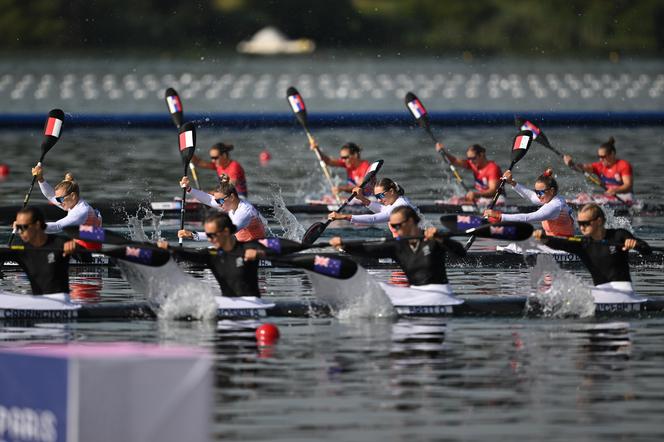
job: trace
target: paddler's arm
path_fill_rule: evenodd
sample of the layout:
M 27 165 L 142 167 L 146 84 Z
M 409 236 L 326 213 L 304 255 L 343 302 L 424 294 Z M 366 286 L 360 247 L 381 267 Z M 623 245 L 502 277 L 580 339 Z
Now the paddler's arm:
M 310 141 L 310 149 L 313 151 L 318 150 L 319 154 L 320 154 L 321 158 L 325 164 L 335 167 L 344 167 L 344 163 L 338 160 L 333 159 L 331 158 L 322 151 L 319 146 L 315 141 Z
M 621 175 L 621 177 L 623 184 L 619 186 L 611 188 L 606 190 L 606 194 L 611 195 L 619 194 L 624 193 L 628 193 L 632 192 L 633 180 L 632 175 Z
M 353 242 L 344 243 L 342 237 L 333 237 L 329 242 L 330 246 L 331 246 L 338 250 L 347 252 L 348 253 L 362 256 L 375 257 L 384 257 L 395 258 L 395 241 L 380 243 L 369 244 L 360 242 Z
M 442 152 L 452 164 L 458 167 L 462 167 L 468 169 L 470 168 L 468 164 L 467 160 L 461 159 L 454 156 L 449 153 L 441 142 L 437 142 L 436 145 L 436 152 Z
M 192 156 L 191 163 L 192 163 L 197 167 L 214 170 L 216 170 L 216 167 L 214 163 L 210 161 L 203 160 L 195 155 Z
M 652 253 L 652 249 L 648 243 L 634 236 L 629 232 L 625 230 L 624 235 L 621 242 L 623 242 L 623 251 L 627 251 L 632 249 L 635 250 L 642 255 L 648 255 Z
M 593 172 L 593 170 L 592 163 L 584 164 L 579 163 L 575 163 L 570 155 L 563 155 L 563 160 L 566 165 L 572 169 L 582 172 L 594 173 Z
M 210 207 L 219 208 L 219 205 L 212 195 L 206 192 L 191 187 L 189 178 L 185 176 L 180 179 L 180 186 L 182 189 L 186 189 L 187 193 L 196 199 L 200 202 Z
M 439 243 L 443 245 L 447 250 L 457 256 L 462 257 L 466 256 L 466 250 L 465 246 L 458 242 L 452 239 L 447 236 L 441 235 L 438 230 L 434 227 L 427 227 L 424 232 L 424 236 L 426 240 L 434 240 Z
M 208 264 L 212 256 L 216 255 L 217 251 L 213 249 L 191 249 L 180 247 L 170 247 L 167 241 L 162 240 L 157 242 L 158 247 L 169 251 L 173 254 L 184 260 L 201 264 Z
M 552 237 L 547 236 L 543 230 L 539 229 L 533 232 L 533 238 L 540 241 L 547 246 L 557 250 L 561 250 L 578 255 L 584 252 L 583 243 L 584 239 L 579 237 L 571 237 L 575 240 Z

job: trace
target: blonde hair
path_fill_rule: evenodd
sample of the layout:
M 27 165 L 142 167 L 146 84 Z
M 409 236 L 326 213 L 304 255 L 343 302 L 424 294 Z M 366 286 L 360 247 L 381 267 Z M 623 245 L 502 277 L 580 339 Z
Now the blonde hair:
M 64 193 L 67 194 L 73 193 L 79 196 L 80 192 L 78 183 L 74 180 L 74 176 L 70 172 L 66 172 L 63 181 L 57 184 L 54 189 L 55 190 L 63 189 Z
M 598 204 L 594 203 L 589 203 L 585 205 L 580 209 L 580 212 L 589 212 L 591 213 L 593 218 L 601 218 L 604 222 L 606 219 L 605 215 L 602 209 Z

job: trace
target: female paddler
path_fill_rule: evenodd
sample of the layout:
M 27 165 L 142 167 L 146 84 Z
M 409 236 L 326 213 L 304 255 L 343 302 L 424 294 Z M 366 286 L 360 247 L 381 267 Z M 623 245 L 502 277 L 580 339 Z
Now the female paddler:
M 538 210 L 528 213 L 506 214 L 499 211 L 488 209 L 484 211 L 484 216 L 488 218 L 490 222 L 512 221 L 535 222 L 541 222 L 543 228 L 547 235 L 554 236 L 564 236 L 568 237 L 574 235 L 574 221 L 572 217 L 572 211 L 562 196 L 558 195 L 558 184 L 553 175 L 552 169 L 548 169 L 535 180 L 534 191 L 514 181 L 511 171 L 506 171 L 503 176 L 504 180 L 513 187 L 517 194 L 534 204 L 540 206 Z
M 628 251 L 633 249 L 642 254 L 651 254 L 651 248 L 646 242 L 635 237 L 625 229 L 605 229 L 605 214 L 597 204 L 591 203 L 582 207 L 577 214 L 577 221 L 583 237 L 573 239 L 549 237 L 542 230 L 538 230 L 533 233 L 534 238 L 542 241 L 545 245 L 578 255 L 590 272 L 595 287 L 593 294 L 596 303 L 639 303 L 646 300 L 635 295 L 632 285 L 629 269 Z
M 341 237 L 335 237 L 330 240 L 329 245 L 349 253 L 375 257 L 388 257 L 393 259 L 398 263 L 405 273 L 412 289 L 438 293 L 446 301 L 444 305 L 460 304 L 464 301 L 454 297 L 452 289 L 448 282 L 445 265 L 445 257 L 448 250 L 461 257 L 466 255 L 465 247 L 458 242 L 446 237 L 439 236 L 436 229 L 432 226 L 423 231 L 418 225 L 421 221 L 420 217 L 412 207 L 406 206 L 401 206 L 394 209 L 389 216 L 389 224 L 396 237 L 424 236 L 422 239 L 404 239 L 375 244 L 344 243 Z M 399 302 L 395 297 L 404 296 L 409 296 L 406 290 L 387 285 L 383 285 L 394 304 L 398 306 Z
M 318 149 L 321 155 L 322 160 L 328 165 L 335 167 L 340 167 L 345 168 L 347 175 L 347 184 L 336 186 L 331 190 L 336 194 L 343 192 L 348 193 L 352 193 L 357 186 L 362 182 L 370 166 L 369 162 L 361 158 L 361 149 L 356 143 L 350 142 L 343 145 L 340 149 L 339 159 L 332 159 L 321 151 L 315 141 L 311 140 L 310 144 L 310 148 L 314 150 Z M 361 193 L 366 196 L 368 192 Z M 370 187 L 368 193 L 370 195 Z
M 66 226 L 89 225 L 95 227 L 100 227 L 102 223 L 101 214 L 84 200 L 80 198 L 80 192 L 78 184 L 75 182 L 72 175 L 67 173 L 64 180 L 57 184 L 54 189 L 44 178 L 42 166 L 38 165 L 32 168 L 32 174 L 37 177 L 42 194 L 52 203 L 69 213 L 58 221 L 46 223 L 46 233 L 56 233 L 62 231 Z
M 202 203 L 206 205 L 227 213 L 236 229 L 235 236 L 238 241 L 245 242 L 265 238 L 265 227 L 257 210 L 253 205 L 246 200 L 240 199 L 236 188 L 230 183 L 226 181 L 221 182 L 213 194 L 209 194 L 198 189 L 191 188 L 188 177 L 183 177 L 180 182 L 180 186 L 187 189 L 187 192 Z M 200 241 L 205 241 L 205 232 L 194 232 L 186 230 L 179 230 L 178 237 Z

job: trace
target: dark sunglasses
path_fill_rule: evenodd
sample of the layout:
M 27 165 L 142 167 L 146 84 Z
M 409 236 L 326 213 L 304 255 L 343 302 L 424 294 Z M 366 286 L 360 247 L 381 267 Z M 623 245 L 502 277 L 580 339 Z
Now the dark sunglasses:
M 549 186 L 549 188 L 542 190 L 533 189 L 534 193 L 539 197 L 545 196 L 544 195 L 550 188 Z
M 590 225 L 593 221 L 597 219 L 597 217 L 594 218 L 590 220 L 585 221 L 581 221 L 579 219 L 577 222 L 580 228 L 581 227 L 586 227 L 590 226 Z
M 377 194 L 374 194 L 374 196 L 377 200 L 381 200 L 385 198 L 385 192 L 381 192 Z
M 470 156 L 466 158 L 468 159 L 467 160 L 472 162 L 476 161 L 478 157 L 476 156 Z
M 27 231 L 31 224 L 16 224 L 15 227 L 17 232 L 20 233 Z
M 62 204 L 63 203 L 65 198 L 71 194 L 73 192 L 70 192 L 62 196 L 58 197 L 56 195 L 55 200 L 60 204 Z
M 219 156 L 210 156 L 210 159 L 213 161 L 217 161 L 215 160 L 219 159 Z
M 340 156 L 341 161 L 342 160 L 346 160 L 350 158 L 350 156 Z
M 221 232 L 205 232 L 205 233 L 208 238 L 212 238 L 218 235 Z
M 220 206 L 224 204 L 224 203 L 227 198 L 228 197 L 222 197 L 224 198 L 218 198 L 214 200 L 220 205 Z
M 389 223 L 390 227 L 395 230 L 400 230 L 401 226 L 409 220 L 407 219 L 399 223 Z
M 598 155 L 598 158 L 601 159 L 606 159 L 607 157 L 607 155 Z

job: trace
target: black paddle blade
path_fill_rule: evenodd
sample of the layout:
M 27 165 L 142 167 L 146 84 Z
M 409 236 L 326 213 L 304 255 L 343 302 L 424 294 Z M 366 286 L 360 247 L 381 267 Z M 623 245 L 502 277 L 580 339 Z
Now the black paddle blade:
M 170 253 L 166 250 L 154 247 L 132 246 L 127 245 L 127 246 L 111 250 L 103 251 L 104 254 L 115 258 L 131 262 L 154 267 L 162 266 L 170 260 Z
M 307 114 L 305 104 L 303 99 L 300 94 L 295 88 L 291 86 L 287 90 L 287 100 L 293 112 L 300 123 L 305 127 L 307 122 Z
M 320 222 L 316 222 L 309 227 L 305 233 L 302 239 L 302 244 L 306 245 L 310 245 L 314 243 L 322 234 L 325 230 L 329 224 L 329 222 L 327 223 Z
M 183 108 L 182 103 L 178 94 L 173 88 L 168 88 L 165 92 L 165 100 L 170 114 L 175 125 L 178 129 L 182 126 L 183 118 Z
M 441 224 L 451 232 L 466 231 L 466 230 L 478 227 L 487 223 L 487 222 L 483 217 L 471 215 L 442 215 L 440 219 Z
M 82 225 L 78 226 L 65 227 L 63 231 L 69 237 L 73 239 L 77 239 L 90 242 L 95 242 L 120 245 L 125 245 L 130 241 L 121 234 L 99 227 L 95 227 L 87 225 Z
M 428 113 L 426 109 L 422 103 L 414 93 L 408 92 L 405 97 L 405 102 L 406 106 L 413 117 L 421 127 L 425 127 L 425 128 L 429 126 L 429 120 Z
M 266 238 L 258 240 L 258 243 L 265 247 L 268 254 L 281 255 L 286 255 L 298 252 L 305 249 L 309 248 L 308 246 L 295 241 L 290 240 L 286 239 L 273 237 L 274 238 Z
M 195 126 L 192 122 L 187 122 L 182 125 L 179 130 L 179 148 L 182 160 L 186 167 L 191 160 L 195 151 L 196 139 L 196 131 Z
M 511 156 L 512 165 L 516 164 L 519 160 L 523 158 L 529 149 L 532 143 L 533 137 L 533 133 L 529 130 L 523 130 L 518 133 L 514 139 L 512 147 Z
M 288 258 L 288 262 L 297 267 L 325 276 L 331 277 L 337 279 L 348 279 L 355 275 L 358 266 L 356 262 L 349 258 L 333 254 L 303 254 L 294 256 Z
M 495 224 L 488 224 L 475 228 L 467 230 L 466 233 L 479 237 L 503 240 L 520 241 L 530 238 L 534 229 L 531 224 L 524 222 L 503 222 Z
M 385 162 L 381 159 L 371 164 L 370 168 L 367 171 L 364 177 L 362 182 L 359 187 L 363 188 L 367 186 L 375 177 L 382 167 Z
M 60 109 L 54 109 L 49 112 L 45 125 L 44 134 L 44 138 L 41 145 L 42 157 L 56 144 L 60 137 L 64 120 L 64 112 Z

